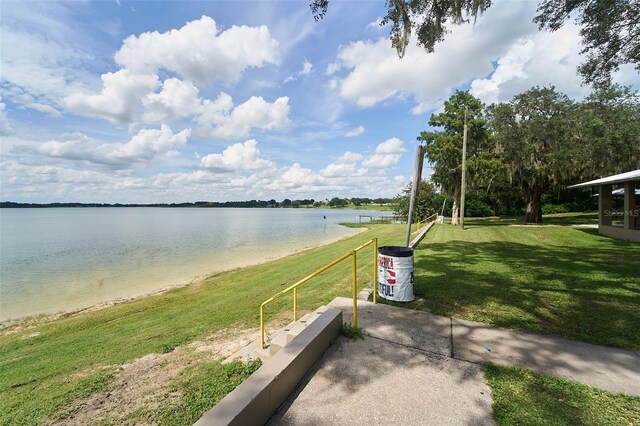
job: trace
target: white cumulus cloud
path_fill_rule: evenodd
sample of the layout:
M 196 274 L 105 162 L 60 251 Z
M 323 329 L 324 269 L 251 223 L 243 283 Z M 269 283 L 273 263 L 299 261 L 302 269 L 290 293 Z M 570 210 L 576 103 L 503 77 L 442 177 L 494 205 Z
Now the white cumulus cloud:
M 98 152 L 102 152 L 106 158 L 110 158 L 116 161 L 125 162 L 129 162 L 148 161 L 159 154 L 165 153 L 178 148 L 186 144 L 187 140 L 191 133 L 191 129 L 184 129 L 178 133 L 174 134 L 169 126 L 163 124 L 160 129 L 141 129 L 127 144 L 106 144 L 98 148 Z
M 334 74 L 342 69 L 342 65 L 341 62 L 337 61 L 337 62 L 330 63 L 328 64 L 326 69 L 325 74 L 330 76 Z
M 200 19 L 186 23 L 182 28 L 160 33 L 156 31 L 128 36 L 114 58 L 122 69 L 102 74 L 103 88 L 99 94 L 89 93 L 85 90 L 77 90 L 63 99 L 63 104 L 68 108 L 82 114 L 103 118 L 115 123 L 132 123 L 140 119 L 141 106 L 145 109 L 141 119 L 145 122 L 160 122 L 189 116 L 200 112 L 202 105 L 196 85 L 203 85 L 218 81 L 236 83 L 248 67 L 262 67 L 270 63 L 277 63 L 277 41 L 272 38 L 267 27 L 234 26 L 221 32 L 212 18 L 204 16 Z M 160 93 L 155 93 L 160 84 L 159 75 L 164 75 L 161 71 L 178 74 L 181 78 L 170 77 L 163 81 Z
M 138 163 L 147 163 L 159 156 L 165 155 L 185 145 L 191 133 L 190 128 L 174 134 L 170 127 L 163 124 L 160 129 L 142 129 L 126 143 L 115 143 L 97 144 L 89 138 L 80 134 L 71 135 L 64 140 L 50 140 L 37 147 L 36 151 L 40 154 L 55 158 L 99 164 L 115 168 L 127 168 Z
M 301 166 L 299 163 L 295 163 L 282 169 L 280 175 L 270 183 L 264 186 L 265 188 L 270 189 L 282 190 L 293 189 L 301 190 L 302 188 L 306 188 L 318 186 L 322 186 L 322 182 L 321 177 L 312 170 Z
M 383 26 L 382 23 L 382 18 L 380 17 L 378 17 L 375 21 L 368 23 L 366 27 L 368 29 L 381 30 L 385 29 L 386 26 Z
M 298 76 L 305 76 L 303 77 L 309 76 L 311 72 L 313 67 L 312 63 L 305 59 L 303 63 L 302 68 L 297 74 L 298 75 L 290 75 L 285 78 L 283 82 L 284 84 L 297 80 Z
M 354 102 L 361 107 L 367 108 L 389 99 L 413 99 L 412 113 L 421 114 L 438 109 L 454 90 L 463 88 L 471 82 L 471 91 L 487 103 L 507 100 L 535 85 L 543 86 L 554 85 L 556 89 L 575 99 L 583 98 L 591 90 L 581 82 L 576 70 L 578 65 L 583 62 L 580 28 L 569 22 L 556 32 L 541 31 L 531 22 L 536 12 L 536 3 L 499 0 L 478 19 L 475 25 L 451 26 L 451 31 L 442 43 L 436 44 L 434 53 L 428 53 L 411 40 L 403 59 L 399 59 L 388 38 L 355 41 L 339 49 L 336 61 L 327 67 L 327 74 L 334 76 L 327 85 L 343 98 Z M 624 66 L 612 76 L 614 81 L 639 87 L 637 71 Z M 343 69 L 347 73 L 339 78 L 336 73 Z
M 261 158 L 259 149 L 257 147 L 257 141 L 253 139 L 244 142 L 234 144 L 228 147 L 220 154 L 209 154 L 202 158 L 200 164 L 201 168 L 210 170 L 216 172 L 228 172 L 244 170 L 252 170 L 267 169 L 275 167 L 275 163 L 271 161 Z
M 509 100 L 515 95 L 523 92 L 536 85 L 545 86 L 552 84 L 560 91 L 573 98 L 581 99 L 592 90 L 588 87 L 581 85 L 581 79 L 576 74 L 576 67 L 585 59 L 580 55 L 581 45 L 581 40 L 578 27 L 569 23 L 554 33 L 540 32 L 524 38 L 513 44 L 507 52 L 498 59 L 496 68 L 489 78 L 474 79 L 471 84 L 471 93 L 486 103 L 492 103 Z
M 368 170 L 365 168 L 358 168 L 355 163 L 337 163 L 331 163 L 319 172 L 321 176 L 326 177 L 333 178 L 337 178 L 339 177 L 352 179 L 366 175 Z
M 247 136 L 253 128 L 267 130 L 285 127 L 289 122 L 288 116 L 290 110 L 288 97 L 281 97 L 272 103 L 266 102 L 264 98 L 255 96 L 234 108 L 232 97 L 224 92 L 214 101 L 204 101 L 202 112 L 197 118 L 198 126 L 196 133 L 198 137 L 227 138 Z
M 379 144 L 375 149 L 373 154 L 362 161 L 362 164 L 366 167 L 370 167 L 376 169 L 385 169 L 390 168 L 398 164 L 402 156 L 407 151 L 403 146 L 403 141 L 396 137 L 385 140 L 386 141 Z
M 163 82 L 162 90 L 158 93 L 151 93 L 142 99 L 145 110 L 143 117 L 144 121 L 149 122 L 166 122 L 178 118 L 191 116 L 200 112 L 202 102 L 198 96 L 198 90 L 192 83 L 174 78 L 170 78 Z
M 347 132 L 346 132 L 344 136 L 347 137 L 355 137 L 360 135 L 364 133 L 365 129 L 363 126 L 358 126 L 358 127 Z
M 350 164 L 355 163 L 364 159 L 364 157 L 362 154 L 349 151 L 348 151 L 343 154 L 337 159 L 336 159 L 335 163 L 340 164 Z
M 237 82 L 248 67 L 261 67 L 269 63 L 277 63 L 277 41 L 271 37 L 269 30 L 266 26 L 255 27 L 243 26 L 234 26 L 224 31 L 219 30 L 214 19 L 203 15 L 199 20 L 190 21 L 181 28 L 161 33 L 156 31 L 143 33 L 138 36 L 133 35 L 124 40 L 123 46 L 115 55 L 116 62 L 122 66 L 140 74 L 155 73 L 160 69 L 172 71 L 189 80 L 201 85 L 210 83 L 217 80 L 232 83 Z
M 22 201 L 45 198 L 50 201 L 71 199 L 87 202 L 168 202 L 205 199 L 219 199 L 234 200 L 256 198 L 330 198 L 336 195 L 347 197 L 360 196 L 391 196 L 398 193 L 406 182 L 400 177 L 389 175 L 390 169 L 367 169 L 362 163 L 386 156 L 380 163 L 391 162 L 389 156 L 402 154 L 403 148 L 394 138 L 381 143 L 370 157 L 349 150 L 319 171 L 297 162 L 280 166 L 262 156 L 255 139 L 230 145 L 220 153 L 213 153 L 201 158 L 197 169 L 188 171 L 171 171 L 149 174 L 149 168 L 142 169 L 129 166 L 137 164 L 146 164 L 184 145 L 190 129 L 175 134 L 166 126 L 158 130 L 141 131 L 125 144 L 101 144 L 81 134 L 70 135 L 43 144 L 36 141 L 22 141 L 22 153 L 13 152 L 17 161 L 0 159 L 0 178 L 9 184 L 3 193 L 7 199 Z M 77 170 L 78 162 L 97 164 L 92 170 Z M 56 158 L 71 164 L 54 164 Z
M 67 107 L 84 114 L 100 117 L 115 123 L 129 123 L 134 120 L 141 107 L 141 99 L 154 91 L 160 84 L 158 78 L 155 74 L 136 74 L 127 69 L 122 69 L 115 72 L 110 72 L 102 75 L 103 88 L 100 94 L 75 93 L 65 98 L 63 102 Z
M 310 74 L 312 70 L 312 63 L 305 59 L 303 63 L 303 67 L 299 74 L 302 75 L 306 76 L 310 75 Z

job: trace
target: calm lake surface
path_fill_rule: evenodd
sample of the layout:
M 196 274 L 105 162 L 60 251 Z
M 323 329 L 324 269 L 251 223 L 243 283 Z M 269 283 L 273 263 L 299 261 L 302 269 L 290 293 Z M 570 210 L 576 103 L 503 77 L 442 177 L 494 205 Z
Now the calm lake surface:
M 337 224 L 341 222 L 358 222 L 358 215 L 380 215 L 384 212 L 347 210 L 309 209 L 175 208 L 44 208 L 40 209 L 0 209 L 0 321 L 35 315 L 74 310 L 120 298 L 130 297 L 185 283 L 212 273 L 262 262 L 308 247 L 330 242 L 352 234 L 356 231 Z

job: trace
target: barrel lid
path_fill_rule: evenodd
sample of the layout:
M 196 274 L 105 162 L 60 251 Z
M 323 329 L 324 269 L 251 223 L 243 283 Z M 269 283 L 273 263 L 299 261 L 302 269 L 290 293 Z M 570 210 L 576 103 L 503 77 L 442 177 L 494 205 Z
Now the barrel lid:
M 409 247 L 403 246 L 382 246 L 378 248 L 378 252 L 383 255 L 397 257 L 409 257 L 413 256 L 413 249 Z

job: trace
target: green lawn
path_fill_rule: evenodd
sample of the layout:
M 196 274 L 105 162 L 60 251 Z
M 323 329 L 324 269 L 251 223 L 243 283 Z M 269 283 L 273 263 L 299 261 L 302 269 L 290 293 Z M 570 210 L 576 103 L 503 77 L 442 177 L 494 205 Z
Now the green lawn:
M 0 332 L 0 425 L 37 424 L 61 417 L 72 402 L 96 392 L 108 389 L 119 366 L 150 353 L 167 352 L 201 337 L 226 328 L 258 327 L 260 303 L 320 267 L 377 235 L 381 244 L 399 244 L 403 238 L 405 226 L 369 224 L 370 229 L 351 238 L 262 265 L 219 274 L 198 283 L 157 295 L 23 329 L 14 328 Z M 351 292 L 350 261 L 345 261 L 302 287 L 299 291 L 299 310 L 312 310 L 338 296 L 349 296 Z M 367 248 L 359 254 L 359 287 L 372 280 L 373 261 L 371 249 Z M 271 320 L 292 308 L 292 297 L 286 297 L 267 307 L 266 320 Z M 211 407 L 199 405 L 200 413 Z
M 520 426 L 557 425 L 640 425 L 640 397 L 634 397 L 621 394 L 616 394 L 570 381 L 535 373 L 531 371 L 513 367 L 486 365 L 484 371 L 487 382 L 492 389 L 494 418 L 499 425 L 504 426 L 516 425 Z
M 489 218 L 485 219 L 465 219 L 466 231 L 449 225 L 435 225 L 415 250 L 415 283 L 416 301 L 402 306 L 465 319 L 489 323 L 502 327 L 563 336 L 596 344 L 640 350 L 640 244 L 617 240 L 599 235 L 596 230 L 566 226 L 507 226 L 521 221 Z M 593 214 L 545 216 L 546 223 L 567 225 L 572 222 L 585 223 L 593 220 Z
M 153 421 L 165 425 L 192 425 L 213 405 L 214 405 L 252 374 L 261 365 L 261 361 L 253 361 L 243 364 L 237 361 L 224 365 L 219 362 L 204 363 L 188 369 L 174 387 L 169 389 L 170 393 L 179 392 L 183 397 L 176 403 L 164 405 L 155 415 Z
M 392 212 L 395 210 L 395 206 L 391 204 L 373 204 L 361 205 L 357 206 L 353 204 L 348 205 L 343 208 L 357 210 L 368 210 L 385 211 Z

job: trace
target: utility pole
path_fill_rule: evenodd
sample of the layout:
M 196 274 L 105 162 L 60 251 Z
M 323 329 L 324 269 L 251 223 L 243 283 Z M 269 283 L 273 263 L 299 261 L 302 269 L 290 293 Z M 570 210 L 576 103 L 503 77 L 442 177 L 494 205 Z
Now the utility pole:
M 407 223 L 406 243 L 405 246 L 408 247 L 410 243 L 411 233 L 411 226 L 413 219 L 413 214 L 417 197 L 419 184 L 421 179 L 421 175 L 423 164 L 424 153 L 422 145 L 418 145 L 416 151 L 416 160 L 414 170 L 414 175 L 411 194 Z
M 462 167 L 461 195 L 460 218 L 460 225 L 461 229 L 464 229 L 465 203 L 466 179 L 466 159 L 467 137 L 467 106 L 465 106 L 464 120 L 463 141 Z

